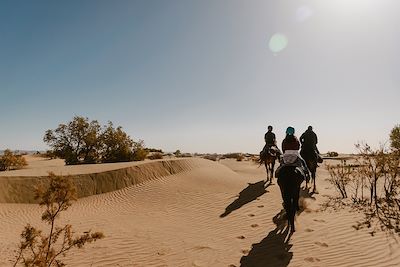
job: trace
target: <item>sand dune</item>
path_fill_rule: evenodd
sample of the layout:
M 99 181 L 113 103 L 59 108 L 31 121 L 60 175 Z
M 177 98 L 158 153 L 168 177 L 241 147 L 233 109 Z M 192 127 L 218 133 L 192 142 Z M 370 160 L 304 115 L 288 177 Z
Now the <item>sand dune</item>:
M 79 231 L 90 229 L 101 230 L 106 234 L 106 238 L 68 255 L 66 262 L 72 266 L 256 266 L 400 266 L 400 245 L 380 231 L 373 237 L 365 230 L 355 230 L 352 226 L 362 215 L 343 210 L 339 212 L 319 212 L 319 204 L 325 200 L 325 196 L 334 194 L 333 190 L 324 179 L 329 174 L 320 168 L 318 172 L 318 185 L 320 194 L 311 195 L 303 188 L 301 201 L 303 208 L 297 219 L 297 230 L 287 243 L 279 187 L 275 184 L 264 189 L 263 180 L 265 174 L 264 169 L 250 162 L 237 162 L 233 160 L 224 160 L 219 163 L 201 159 L 185 159 L 178 161 L 161 161 L 145 163 L 133 166 L 103 167 L 102 171 L 115 171 L 128 168 L 135 168 L 137 177 L 151 177 L 151 179 L 144 179 L 117 191 L 80 198 L 63 216 L 62 221 L 70 223 Z M 44 227 L 39 220 L 41 211 L 36 204 L 1 203 L 0 208 L 0 266 L 9 266 L 22 228 L 27 222 Z M 119 174 L 113 177 L 119 179 Z

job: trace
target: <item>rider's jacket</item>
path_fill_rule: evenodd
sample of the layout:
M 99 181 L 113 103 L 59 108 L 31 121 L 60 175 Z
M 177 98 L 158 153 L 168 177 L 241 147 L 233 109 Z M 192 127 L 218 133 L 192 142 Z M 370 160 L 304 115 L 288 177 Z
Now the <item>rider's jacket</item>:
M 270 131 L 268 131 L 265 135 L 264 137 L 266 145 L 268 146 L 272 146 L 275 145 L 276 139 L 276 137 L 274 133 Z
M 282 151 L 285 152 L 287 150 L 298 150 L 300 149 L 300 145 L 299 141 L 296 136 L 292 135 L 287 135 L 283 141 L 282 144 Z
M 300 139 L 301 143 L 304 147 L 315 148 L 316 148 L 316 144 L 318 143 L 318 139 L 316 134 L 311 130 L 307 130 L 301 135 Z

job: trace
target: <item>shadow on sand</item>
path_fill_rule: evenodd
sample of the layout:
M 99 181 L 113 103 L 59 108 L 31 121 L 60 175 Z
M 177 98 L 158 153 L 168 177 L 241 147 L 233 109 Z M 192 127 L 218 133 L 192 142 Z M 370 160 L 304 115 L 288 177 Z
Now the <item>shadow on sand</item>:
M 241 258 L 241 267 L 266 267 L 270 266 L 277 267 L 287 267 L 293 257 L 293 252 L 289 252 L 293 245 L 288 243 L 293 233 L 290 232 L 290 228 L 287 223 L 286 211 L 283 209 L 273 217 L 273 222 L 277 225 L 275 229 L 269 232 L 267 236 L 259 243 L 253 244 L 251 250 L 248 255 Z M 310 192 L 310 188 L 302 187 L 300 190 L 300 198 L 309 199 L 315 199 L 312 192 Z M 306 208 L 300 205 L 300 209 L 296 213 L 298 217 L 304 210 Z
M 264 267 L 268 266 L 281 267 L 286 267 L 290 262 L 293 256 L 293 252 L 289 251 L 293 245 L 289 243 L 292 233 L 290 233 L 289 228 L 286 222 L 286 215 L 284 210 L 281 210 L 278 214 L 274 216 L 273 221 L 276 225 L 276 228 L 268 233 L 267 237 L 266 237 L 259 243 L 253 244 L 251 250 L 247 256 L 243 256 L 240 261 L 242 267 Z
M 244 205 L 256 199 L 266 193 L 266 188 L 272 184 L 265 185 L 265 181 L 261 179 L 261 181 L 254 183 L 249 183 L 247 187 L 240 192 L 237 199 L 227 206 L 224 213 L 219 216 L 222 217 L 220 218 L 225 217 L 231 213 L 231 212 L 240 208 Z
M 310 192 L 311 188 L 305 187 L 301 187 L 300 190 L 299 196 L 300 198 L 316 200 L 317 199 L 313 196 L 315 193 L 311 191 Z

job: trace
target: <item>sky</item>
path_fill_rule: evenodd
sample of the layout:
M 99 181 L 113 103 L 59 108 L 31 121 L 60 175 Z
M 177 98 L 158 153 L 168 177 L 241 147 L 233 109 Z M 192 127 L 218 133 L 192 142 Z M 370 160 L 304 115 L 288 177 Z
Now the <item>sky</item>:
M 354 144 L 363 141 L 375 146 L 388 140 L 390 131 L 400 120 L 400 26 L 400 0 L 293 0 L 247 1 L 227 0 L 211 1 L 161 0 L 123 1 L 82 0 L 76 1 L 38 1 L 2 0 L 0 6 L 0 149 L 39 150 L 49 149 L 43 141 L 45 131 L 67 122 L 77 115 L 105 124 L 109 121 L 121 126 L 135 140 L 142 139 L 148 147 L 172 151 L 211 153 L 243 152 L 258 153 L 264 145 L 263 137 L 268 125 L 272 125 L 280 145 L 287 126 L 294 126 L 298 137 L 311 124 L 319 137 L 319 151 L 355 152 Z

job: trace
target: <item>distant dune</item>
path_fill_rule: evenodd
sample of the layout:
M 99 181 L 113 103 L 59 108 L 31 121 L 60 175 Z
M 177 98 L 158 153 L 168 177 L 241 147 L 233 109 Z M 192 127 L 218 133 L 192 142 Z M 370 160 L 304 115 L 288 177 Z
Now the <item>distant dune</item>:
M 107 237 L 67 256 L 66 263 L 70 266 L 222 266 L 245 266 L 250 267 L 283 266 L 400 266 L 400 245 L 381 231 L 372 236 L 365 230 L 356 230 L 352 227 L 363 215 L 343 210 L 335 211 L 320 211 L 320 204 L 335 193 L 332 188 L 325 180 L 329 174 L 322 168 L 318 169 L 317 185 L 320 193 L 312 195 L 306 190 L 302 189 L 300 202 L 302 207 L 296 222 L 297 230 L 289 241 L 285 243 L 286 231 L 281 196 L 276 183 L 264 189 L 265 169 L 249 161 L 222 160 L 218 163 L 203 159 L 191 158 L 189 159 L 150 161 L 139 163 L 126 163 L 67 167 L 55 161 L 37 161 L 31 164 L 28 169 L 0 174 L 2 202 L 30 202 L 30 196 L 25 196 L 36 180 L 41 180 L 49 169 L 58 173 L 69 174 L 75 177 L 81 196 L 92 195 L 78 200 L 63 216 L 61 220 L 72 224 L 78 232 L 90 229 L 102 230 Z M 40 220 L 41 209 L 35 204 L 0 203 L 0 266 L 10 266 L 21 231 L 26 223 L 44 227 Z

